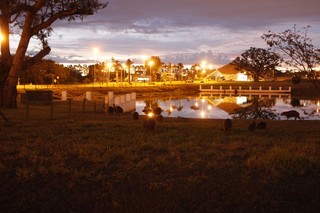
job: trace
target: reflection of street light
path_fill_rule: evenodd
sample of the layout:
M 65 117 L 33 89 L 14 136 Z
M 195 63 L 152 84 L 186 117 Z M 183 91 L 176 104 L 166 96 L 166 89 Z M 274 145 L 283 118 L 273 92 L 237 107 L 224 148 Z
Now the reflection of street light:
M 146 115 L 150 118 L 154 117 L 154 113 L 152 112 L 150 112 Z
M 149 64 L 150 68 L 150 82 L 152 82 L 152 71 L 151 70 L 152 66 L 154 63 L 151 59 L 148 64 Z
M 143 77 L 145 78 L 146 70 L 146 61 L 148 57 L 149 56 L 144 55 L 141 57 L 143 61 L 144 67 Z
M 95 73 L 96 59 L 96 55 L 98 54 L 99 50 L 98 48 L 93 48 L 94 61 L 93 74 L 93 82 L 94 84 L 96 79 L 95 78 Z
M 0 33 L 0 60 L 1 62 L 2 55 L 1 51 L 2 47 L 2 41 L 4 40 L 1 30 Z

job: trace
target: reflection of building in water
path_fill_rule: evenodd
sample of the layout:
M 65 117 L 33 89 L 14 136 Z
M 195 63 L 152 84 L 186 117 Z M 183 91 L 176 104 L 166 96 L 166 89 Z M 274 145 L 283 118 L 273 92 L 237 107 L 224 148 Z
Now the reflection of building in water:
M 302 100 L 300 101 L 301 105 L 300 108 L 304 113 L 305 115 L 310 116 L 315 116 L 320 117 L 320 100 Z
M 224 94 L 214 94 L 202 93 L 197 97 L 190 96 L 182 98 L 169 97 L 160 99 L 145 100 L 137 101 L 136 104 L 137 112 L 143 114 L 142 110 L 147 106 L 149 109 L 151 101 L 153 106 L 158 106 L 163 109 L 163 117 L 175 117 L 198 118 L 220 119 L 231 118 L 233 111 L 239 108 L 241 109 L 253 106 L 253 103 L 258 104 L 258 107 L 262 109 L 269 109 L 279 116 L 282 111 L 294 110 L 298 111 L 303 119 L 314 120 L 320 119 L 320 100 L 299 100 L 299 106 L 292 106 L 293 99 L 286 97 L 285 99 L 282 94 L 281 97 L 272 95 L 272 98 L 269 98 L 268 95 L 260 97 L 259 95 L 244 95 L 236 94 L 238 95 Z
M 246 96 L 242 96 L 232 97 L 228 96 L 224 97 L 220 96 L 211 96 L 205 97 L 207 96 L 203 96 L 201 97 L 207 99 L 208 103 L 214 106 L 219 108 L 228 113 L 233 113 L 236 109 L 244 107 L 248 105 L 248 99 Z
M 252 105 L 253 100 L 258 100 L 262 107 L 271 107 L 274 105 L 275 99 L 276 98 L 286 97 L 290 97 L 290 94 L 281 94 L 283 93 L 275 94 L 270 94 L 266 93 L 260 94 L 253 93 L 253 94 L 249 93 L 243 94 L 230 94 L 202 92 L 200 94 L 200 99 L 207 99 L 210 104 L 217 107 L 230 114 L 233 113 L 237 109 L 247 107 L 251 105 Z

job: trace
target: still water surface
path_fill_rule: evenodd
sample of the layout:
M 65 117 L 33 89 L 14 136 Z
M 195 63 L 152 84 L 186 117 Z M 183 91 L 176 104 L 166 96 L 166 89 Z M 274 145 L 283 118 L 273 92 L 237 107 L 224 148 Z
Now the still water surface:
M 280 115 L 282 112 L 290 110 L 295 110 L 299 112 L 302 119 L 309 120 L 320 120 L 320 98 L 312 100 L 304 100 L 292 98 L 288 95 L 281 95 L 274 97 L 269 96 L 265 94 L 261 95 L 257 94 L 253 95 L 240 95 L 236 96 L 216 94 L 204 95 L 199 94 L 199 96 L 180 98 L 171 97 L 160 99 L 138 100 L 136 102 L 136 110 L 140 115 L 144 114 L 143 109 L 148 108 L 154 108 L 159 105 L 163 111 L 161 116 L 168 117 L 202 118 L 211 119 L 221 119 L 232 118 L 232 114 L 234 110 L 241 107 L 243 108 L 252 105 L 254 99 L 264 103 L 268 103 L 266 106 L 265 104 L 261 107 L 273 112 L 277 117 L 275 119 L 286 120 L 286 117 Z

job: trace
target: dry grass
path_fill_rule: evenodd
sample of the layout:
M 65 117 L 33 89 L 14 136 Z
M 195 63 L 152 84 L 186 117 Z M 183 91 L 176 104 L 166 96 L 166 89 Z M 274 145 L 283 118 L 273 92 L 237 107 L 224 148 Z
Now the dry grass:
M 136 122 L 130 113 L 119 116 L 109 116 L 93 113 L 91 107 L 84 114 L 80 104 L 74 105 L 71 113 L 64 109 L 66 103 L 56 103 L 53 120 L 50 119 L 50 106 L 31 106 L 30 120 L 25 120 L 25 110 L 22 106 L 14 110 L 2 110 L 11 122 L 7 125 L 1 120 L 0 143 L 0 212 L 163 212 L 314 212 L 320 208 L 320 142 L 319 121 L 267 121 L 268 128 L 262 131 L 248 132 L 247 127 L 251 120 L 234 120 L 230 135 L 225 135 L 223 128 L 223 120 L 207 120 L 168 118 L 157 124 L 156 131 L 152 133 L 142 131 L 143 115 Z

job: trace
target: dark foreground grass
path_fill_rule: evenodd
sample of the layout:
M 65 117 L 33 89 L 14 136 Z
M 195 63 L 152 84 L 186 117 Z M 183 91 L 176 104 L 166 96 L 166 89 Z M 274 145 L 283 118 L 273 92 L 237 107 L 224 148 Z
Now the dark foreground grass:
M 134 122 L 131 114 L 116 116 L 88 113 L 69 114 L 52 120 L 44 118 L 25 121 L 23 111 L 5 111 L 11 121 L 10 125 L 1 121 L 0 144 L 0 212 L 7 212 L 317 212 L 320 208 L 320 140 L 319 121 L 267 121 L 268 129 L 249 133 L 246 126 L 252 121 L 244 120 L 234 120 L 234 126 L 230 135 L 226 136 L 222 130 L 222 120 L 166 119 L 158 124 L 154 133 L 143 132 L 142 128 L 143 116 Z

